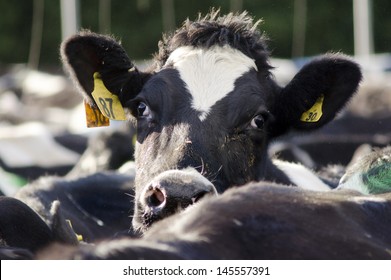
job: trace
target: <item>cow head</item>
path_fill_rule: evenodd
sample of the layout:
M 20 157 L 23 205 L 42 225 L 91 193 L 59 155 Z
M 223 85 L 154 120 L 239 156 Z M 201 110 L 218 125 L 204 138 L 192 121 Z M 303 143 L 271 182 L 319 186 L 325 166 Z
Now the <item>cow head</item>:
M 86 101 L 93 105 L 95 101 L 91 98 L 97 73 L 107 90 L 115 95 L 137 125 L 136 164 L 136 203 L 133 223 L 136 228 L 146 228 L 161 212 L 163 207 L 169 207 L 172 214 L 178 208 L 184 208 L 204 195 L 223 191 L 230 187 L 252 181 L 267 180 L 290 184 L 288 177 L 271 162 L 267 155 L 267 145 L 270 140 L 290 130 L 310 131 L 320 127 L 332 120 L 338 112 L 356 91 L 362 75 L 357 64 L 341 54 L 330 54 L 316 58 L 302 68 L 287 86 L 279 87 L 271 74 L 265 39 L 247 14 L 221 16 L 215 12 L 193 22 L 188 20 L 172 35 L 164 38 L 159 44 L 159 52 L 155 57 L 156 66 L 153 70 L 142 72 L 135 67 L 120 44 L 111 37 L 84 31 L 65 41 L 61 50 L 64 63 L 84 95 Z M 183 190 L 180 199 L 169 206 L 166 198 L 170 196 L 172 184 Z

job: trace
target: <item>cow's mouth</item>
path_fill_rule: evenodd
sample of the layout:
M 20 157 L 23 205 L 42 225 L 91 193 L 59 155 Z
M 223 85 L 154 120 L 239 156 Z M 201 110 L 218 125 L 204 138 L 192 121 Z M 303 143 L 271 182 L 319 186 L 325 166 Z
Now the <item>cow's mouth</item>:
M 143 216 L 142 214 L 142 219 L 143 229 L 145 230 L 151 227 L 152 224 L 162 219 L 163 218 L 159 215 L 157 215 L 151 211 L 146 211 L 148 212 L 144 212 Z

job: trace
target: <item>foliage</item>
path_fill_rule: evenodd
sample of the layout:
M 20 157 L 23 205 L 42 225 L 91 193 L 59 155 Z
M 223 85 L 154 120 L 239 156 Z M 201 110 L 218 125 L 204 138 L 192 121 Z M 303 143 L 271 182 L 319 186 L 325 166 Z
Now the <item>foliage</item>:
M 133 59 L 148 59 L 157 49 L 157 43 L 163 33 L 162 12 L 162 1 L 152 0 L 111 0 L 111 32 L 121 39 L 124 46 Z M 307 13 L 306 36 L 304 55 L 309 56 L 328 51 L 341 51 L 349 54 L 353 54 L 353 30 L 352 1 L 340 1 L 336 0 L 322 1 L 307 0 Z M 0 1 L 0 8 L 3 12 L 0 18 L 0 64 L 17 63 L 27 63 L 30 45 L 33 8 L 33 0 L 22 0 L 20 1 Z M 238 0 L 242 5 L 242 9 L 248 10 L 256 19 L 263 19 L 264 23 L 260 26 L 270 38 L 270 46 L 273 56 L 286 58 L 291 57 L 292 48 L 294 0 L 262 0 L 257 1 L 249 0 Z M 40 61 L 40 67 L 51 66 L 60 67 L 58 49 L 61 39 L 60 1 L 45 0 L 44 23 Z M 391 8 L 391 0 L 373 0 L 375 52 L 390 52 L 391 40 L 391 19 L 389 12 Z M 206 13 L 211 6 L 220 7 L 223 13 L 230 12 L 230 6 L 233 1 L 215 0 L 211 1 L 203 0 L 192 1 L 182 0 L 174 0 L 175 23 L 178 27 L 187 17 L 194 19 L 199 12 Z M 80 0 L 81 20 L 81 26 L 99 32 L 99 0 Z

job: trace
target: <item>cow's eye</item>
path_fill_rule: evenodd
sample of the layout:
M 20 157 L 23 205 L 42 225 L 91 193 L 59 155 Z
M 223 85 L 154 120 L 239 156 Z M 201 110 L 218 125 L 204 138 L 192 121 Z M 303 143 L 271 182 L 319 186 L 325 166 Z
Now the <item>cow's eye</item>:
M 265 124 L 265 120 L 264 116 L 260 114 L 256 116 L 252 119 L 250 124 L 252 128 L 261 129 L 263 128 Z
M 137 107 L 137 116 L 140 117 L 148 117 L 150 114 L 151 113 L 149 108 L 144 102 L 140 102 Z

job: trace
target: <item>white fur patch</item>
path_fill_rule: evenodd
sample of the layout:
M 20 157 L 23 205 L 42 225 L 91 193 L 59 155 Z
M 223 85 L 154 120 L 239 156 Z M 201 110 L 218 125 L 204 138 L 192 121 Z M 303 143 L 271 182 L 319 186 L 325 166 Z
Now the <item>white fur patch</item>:
M 349 189 L 358 191 L 364 194 L 368 194 L 368 191 L 365 185 L 359 172 L 357 172 L 351 176 L 343 183 L 339 185 L 337 189 Z M 343 178 L 342 178 L 340 182 L 341 182 Z
M 168 58 L 166 65 L 172 65 L 179 71 L 181 79 L 185 82 L 188 89 L 193 98 L 192 103 L 192 107 L 196 110 L 200 112 L 200 117 L 201 121 L 205 120 L 212 107 L 215 103 L 223 98 L 229 93 L 234 90 L 234 84 L 236 80 L 251 69 L 257 70 L 254 60 L 245 55 L 240 51 L 228 46 L 215 46 L 211 48 L 196 48 L 189 46 L 177 48 Z
M 299 187 L 305 189 L 317 191 L 329 191 L 330 187 L 328 185 L 321 181 L 319 177 L 310 170 L 302 165 L 295 163 L 286 162 L 278 160 L 274 160 L 273 163 L 282 171 L 283 171 L 294 184 Z

